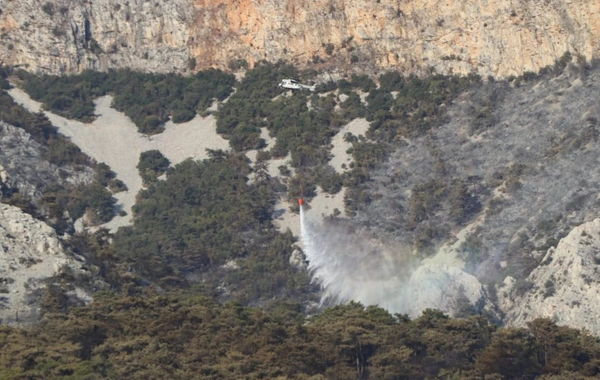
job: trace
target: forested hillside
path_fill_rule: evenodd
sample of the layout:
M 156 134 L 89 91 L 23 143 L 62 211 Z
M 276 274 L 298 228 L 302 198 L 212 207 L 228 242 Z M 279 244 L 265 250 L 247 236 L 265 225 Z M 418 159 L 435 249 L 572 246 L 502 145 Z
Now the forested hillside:
M 215 69 L 190 76 L 145 74 L 124 70 L 105 73 L 85 72 L 78 76 L 36 76 L 23 71 L 2 71 L 2 88 L 8 88 L 8 77 L 50 111 L 87 122 L 95 117 L 93 99 L 112 94 L 114 107 L 128 115 L 145 135 L 163 133 L 166 121 L 182 122 L 213 111 L 219 133 L 230 141 L 231 151 L 210 150 L 208 160 L 187 160 L 173 166 L 159 151 L 144 151 L 137 166 L 146 187 L 137 194 L 132 223 L 113 234 L 103 228 L 74 233 L 73 222 L 82 215 L 100 225 L 116 213 L 112 194 L 123 189 L 108 166 L 94 162 L 60 134 L 43 114 L 30 114 L 3 91 L 0 95 L 0 120 L 26 131 L 44 147 L 44 160 L 67 171 L 94 170 L 87 184 L 76 185 L 59 181 L 40 185 L 35 197 L 22 195 L 17 188 L 3 189 L 2 202 L 13 204 L 58 229 L 69 254 L 86 264 L 83 273 L 62 270 L 40 296 L 42 320 L 33 327 L 0 327 L 0 378 L 15 379 L 152 379 L 171 378 L 424 379 L 581 378 L 600 374 L 600 341 L 584 331 L 560 326 L 550 319 L 535 319 L 524 328 L 500 327 L 481 315 L 491 315 L 490 309 L 456 300 L 458 319 L 430 309 L 415 319 L 355 303 L 329 308 L 317 302 L 320 289 L 310 281 L 310 273 L 289 263 L 297 238 L 273 225 L 276 200 L 304 196 L 308 203 L 318 186 L 330 195 L 344 190 L 347 218 L 330 218 L 325 222 L 405 242 L 415 259 L 430 257 L 468 225 L 478 223 L 457 252 L 471 273 L 480 276 L 498 324 L 502 322 L 498 290 L 507 298 L 521 291 L 542 291 L 525 280 L 530 271 L 542 262 L 541 252 L 553 247 L 572 225 L 588 220 L 600 205 L 589 196 L 599 180 L 594 170 L 598 124 L 591 104 L 578 99 L 592 93 L 600 71 L 585 63 L 574 64 L 567 54 L 551 68 L 502 81 L 476 76 L 403 76 L 393 71 L 376 78 L 356 74 L 340 81 L 320 82 L 316 92 L 281 93 L 276 84 L 285 77 L 298 75 L 316 82 L 316 72 L 301 72 L 288 65 L 260 63 L 239 80 Z M 538 93 L 558 104 L 577 104 L 582 113 L 577 120 L 565 118 L 556 129 L 530 127 L 537 133 L 503 136 L 520 127 L 520 120 L 506 118 L 514 103 Z M 539 191 L 533 184 L 554 182 L 561 188 L 569 186 L 548 173 L 556 166 L 564 169 L 576 157 L 580 166 L 589 168 L 590 177 L 564 199 L 555 194 L 544 194 L 556 207 L 540 206 L 545 211 L 524 222 L 520 212 Z M 347 134 L 353 161 L 341 174 L 329 166 L 332 139 L 346 123 L 360 117 L 371 123 L 366 139 Z M 69 296 L 71 283 L 96 292 L 92 304 L 75 307 Z M 290 156 L 289 167 L 280 167 L 280 176 L 270 176 L 264 168 L 269 159 Z M 277 142 L 251 162 L 245 152 L 264 148 L 263 129 Z M 502 289 L 501 279 L 513 275 L 517 286 Z M 489 247 L 497 242 L 505 248 L 501 253 Z M 529 121 L 541 117 L 522 112 Z M 508 154 L 514 145 L 519 148 L 514 157 Z M 468 152 L 484 152 L 474 159 Z
M 367 379 L 534 379 L 578 379 L 591 378 L 600 373 L 600 341 L 577 330 L 558 326 L 546 319 L 535 320 L 526 328 L 498 328 L 479 316 L 462 319 L 451 319 L 434 310 L 426 310 L 422 316 L 412 321 L 404 316 L 392 316 L 383 309 L 352 304 L 334 307 L 307 319 L 298 305 L 282 305 L 271 311 L 245 308 L 236 303 L 218 304 L 206 296 L 160 295 L 149 291 L 133 296 L 102 294 L 89 307 L 65 310 L 49 306 L 45 319 L 37 326 L 25 329 L 0 327 L 0 377 L 7 379 L 165 379 Z
M 0 97 L 0 120 L 10 125 L 24 130 L 40 147 L 40 152 L 36 152 L 46 164 L 36 168 L 27 168 L 33 163 L 27 161 L 26 157 L 9 157 L 5 155 L 2 161 L 7 167 L 12 166 L 16 172 L 11 182 L 3 184 L 2 202 L 16 205 L 53 226 L 59 232 L 73 231 L 72 221 L 84 215 L 86 209 L 90 211 L 89 217 L 97 223 L 109 221 L 115 213 L 114 206 L 114 199 L 107 187 L 110 183 L 112 191 L 119 191 L 119 181 L 113 178 L 109 167 L 101 163 L 95 163 L 74 144 L 56 131 L 46 116 L 40 113 L 33 114 L 14 102 L 12 98 L 4 91 L 10 87 L 7 80 L 8 72 L 0 67 L 1 88 Z M 71 178 L 86 170 L 95 171 L 94 176 L 83 183 L 75 183 Z M 45 175 L 44 165 L 50 165 L 49 173 Z M 37 174 L 30 171 L 38 169 Z

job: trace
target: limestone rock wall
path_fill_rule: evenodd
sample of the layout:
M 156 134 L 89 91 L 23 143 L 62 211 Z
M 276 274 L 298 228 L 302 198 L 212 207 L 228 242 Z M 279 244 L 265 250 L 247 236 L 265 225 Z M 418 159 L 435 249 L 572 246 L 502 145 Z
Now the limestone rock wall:
M 600 36 L 600 3 L 584 0 L 534 2 L 521 0 L 481 0 L 466 2 L 431 0 L 383 0 L 370 2 L 339 0 L 176 0 L 165 2 L 98 0 L 56 0 L 51 2 L 27 0 L 7 0 L 0 4 L 0 63 L 23 66 L 32 71 L 54 73 L 121 67 L 164 72 L 182 72 L 210 67 L 227 68 L 231 60 L 246 60 L 250 65 L 261 60 L 275 61 L 283 59 L 301 66 L 315 66 L 329 70 L 375 72 L 392 68 L 407 72 L 423 73 L 433 68 L 438 72 L 473 73 L 503 77 L 550 65 L 567 51 L 590 59 L 597 56 Z
M 69 268 L 73 271 L 81 271 L 81 264 L 66 255 L 54 230 L 44 223 L 22 212 L 19 208 L 4 204 L 0 204 L 0 322 L 14 324 L 30 323 L 36 321 L 39 316 L 39 304 L 41 293 L 46 286 L 46 281 L 58 274 L 61 269 Z M 73 297 L 83 298 L 82 302 L 88 302 L 92 299 L 81 289 L 73 288 Z
M 541 264 L 526 278 L 528 290 L 521 296 L 515 296 L 515 280 L 509 277 L 505 280 L 504 285 L 498 292 L 502 308 L 507 311 L 505 322 L 510 325 L 523 326 L 527 322 L 539 317 L 546 317 L 554 320 L 559 324 L 577 328 L 583 328 L 600 337 L 600 326 L 597 322 L 600 318 L 600 284 L 598 280 L 600 272 L 600 218 L 574 228 L 566 237 L 561 240 L 555 249 L 551 247 Z
M 19 65 L 29 70 L 52 73 L 77 72 L 87 69 L 103 70 L 115 67 L 129 67 L 140 70 L 163 71 L 180 70 L 189 57 L 187 45 L 192 24 L 193 7 L 184 0 L 161 2 L 134 1 L 125 3 L 117 0 L 87 1 L 76 0 L 42 1 L 26 1 L 8 0 L 1 4 L 0 29 L 2 44 L 0 60 L 9 65 Z

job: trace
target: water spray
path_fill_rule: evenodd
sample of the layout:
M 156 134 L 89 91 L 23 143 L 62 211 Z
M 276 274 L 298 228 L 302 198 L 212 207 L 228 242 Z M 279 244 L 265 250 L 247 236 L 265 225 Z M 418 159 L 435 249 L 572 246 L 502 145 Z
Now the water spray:
M 330 225 L 322 225 L 316 226 L 307 220 L 303 207 L 299 200 L 300 209 L 301 239 L 312 280 L 323 289 L 321 304 L 333 304 L 357 301 L 367 305 L 379 305 L 388 309 L 393 312 L 405 310 L 403 299 L 400 295 L 403 283 L 406 279 L 407 269 L 401 267 L 402 262 L 385 246 L 376 244 L 359 234 L 350 232 L 343 228 Z
M 456 268 L 445 269 L 428 265 L 422 265 L 412 252 L 412 248 L 392 243 L 384 243 L 363 231 L 357 231 L 347 225 L 325 224 L 314 224 L 305 216 L 304 200 L 299 197 L 298 202 L 300 214 L 301 240 L 312 281 L 322 288 L 321 304 L 325 306 L 353 301 L 360 302 L 364 305 L 378 305 L 393 313 L 405 313 L 416 317 L 425 307 L 439 308 L 447 312 L 451 311 L 458 286 L 468 288 L 469 284 L 465 276 L 472 277 Z M 475 296 L 476 289 L 466 292 Z

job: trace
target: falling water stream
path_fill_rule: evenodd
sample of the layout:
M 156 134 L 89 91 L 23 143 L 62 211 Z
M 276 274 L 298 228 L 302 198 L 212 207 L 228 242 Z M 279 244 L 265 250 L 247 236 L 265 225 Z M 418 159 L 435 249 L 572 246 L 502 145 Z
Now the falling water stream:
M 377 305 L 386 309 L 392 313 L 406 313 L 413 317 L 420 315 L 421 311 L 426 308 L 437 308 L 450 313 L 455 309 L 459 295 L 466 296 L 472 304 L 478 303 L 482 296 L 482 287 L 475 277 L 458 268 L 445 265 L 422 264 L 411 248 L 393 243 L 384 243 L 365 232 L 354 230 L 350 227 L 334 223 L 314 224 L 305 216 L 305 209 L 300 208 L 301 238 L 304 253 L 313 282 L 322 288 L 321 304 L 326 306 L 354 301 L 367 305 Z
M 301 232 L 301 238 L 304 248 L 304 252 L 313 281 L 321 286 L 323 292 L 321 302 L 323 304 L 344 303 L 350 301 L 356 301 L 368 305 L 378 305 L 387 309 L 391 312 L 406 312 L 407 308 L 404 295 L 405 284 L 410 274 L 408 260 L 402 260 L 398 251 L 394 252 L 388 247 L 338 226 L 326 225 L 315 225 L 308 221 L 302 206 L 300 210 Z

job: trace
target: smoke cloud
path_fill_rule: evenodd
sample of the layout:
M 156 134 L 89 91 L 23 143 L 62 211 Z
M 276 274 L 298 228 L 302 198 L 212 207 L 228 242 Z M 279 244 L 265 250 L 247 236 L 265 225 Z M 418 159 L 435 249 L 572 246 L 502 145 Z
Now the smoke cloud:
M 457 268 L 442 265 L 422 264 L 413 254 L 409 247 L 384 244 L 357 231 L 352 231 L 345 227 L 330 224 L 316 225 L 308 221 L 301 208 L 301 236 L 304 252 L 313 281 L 322 287 L 321 304 L 328 305 L 356 301 L 366 305 L 377 305 L 386 309 L 392 313 L 408 314 L 412 317 L 418 316 L 424 308 L 437 308 L 452 315 L 459 302 L 466 300 L 473 305 L 480 304 L 484 293 L 481 285 L 476 278 Z

